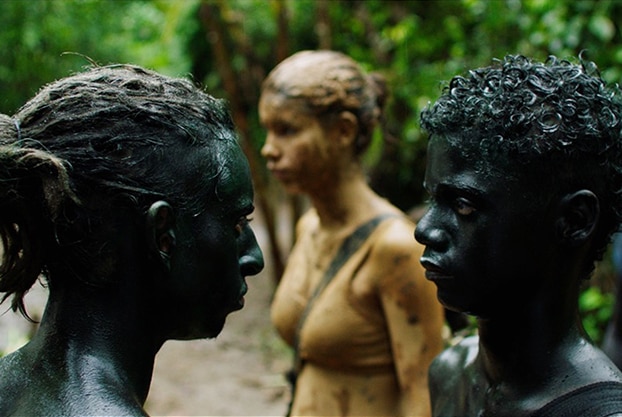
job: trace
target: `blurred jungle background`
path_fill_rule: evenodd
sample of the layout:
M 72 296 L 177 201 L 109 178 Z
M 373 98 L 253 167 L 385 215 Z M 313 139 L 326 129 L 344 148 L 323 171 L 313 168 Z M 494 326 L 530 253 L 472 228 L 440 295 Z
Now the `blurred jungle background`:
M 551 54 L 563 57 L 575 57 L 582 51 L 601 68 L 602 75 L 608 82 L 622 81 L 622 1 L 540 0 L 406 0 L 402 1 L 276 0 L 0 0 L 0 112 L 12 115 L 41 85 L 90 65 L 122 62 L 143 65 L 168 75 L 191 77 L 211 94 L 229 100 L 242 145 L 250 161 L 256 188 L 256 203 L 266 235 L 264 253 L 275 284 L 282 271 L 292 239 L 278 231 L 290 229 L 306 202 L 286 196 L 265 170 L 259 151 L 265 135 L 258 123 L 257 104 L 262 79 L 280 60 L 301 49 L 333 49 L 345 52 L 368 68 L 385 74 L 392 92 L 388 106 L 384 136 L 379 133 L 365 160 L 373 188 L 407 212 L 420 208 L 426 198 L 422 189 L 426 140 L 419 128 L 418 116 L 424 105 L 438 96 L 446 80 L 467 68 L 490 64 L 492 58 L 517 53 L 542 59 Z M 600 266 L 581 298 L 581 311 L 589 334 L 599 344 L 612 307 L 613 273 L 608 257 Z

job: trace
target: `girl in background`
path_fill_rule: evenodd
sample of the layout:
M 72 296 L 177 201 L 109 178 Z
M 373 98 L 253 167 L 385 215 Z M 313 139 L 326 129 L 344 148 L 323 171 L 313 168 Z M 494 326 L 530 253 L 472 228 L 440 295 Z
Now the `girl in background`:
M 297 223 L 295 243 L 273 301 L 271 318 L 283 339 L 295 348 L 297 360 L 295 389 L 290 415 L 310 416 L 430 416 L 427 382 L 428 365 L 442 347 L 443 310 L 418 261 L 423 249 L 413 238 L 415 226 L 403 213 L 368 187 L 360 156 L 368 147 L 382 114 L 387 91 L 381 76 L 365 74 L 355 61 L 337 51 L 304 51 L 295 54 L 278 65 L 264 81 L 259 106 L 260 119 L 268 134 L 262 152 L 269 169 L 290 193 L 301 193 L 309 198 L 311 207 Z

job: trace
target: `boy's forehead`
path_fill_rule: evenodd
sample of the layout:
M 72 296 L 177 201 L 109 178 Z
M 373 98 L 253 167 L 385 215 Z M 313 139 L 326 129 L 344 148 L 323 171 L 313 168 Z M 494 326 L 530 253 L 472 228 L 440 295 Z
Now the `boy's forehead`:
M 505 180 L 510 181 L 518 179 L 524 176 L 526 167 L 521 161 L 499 148 L 491 148 L 486 145 L 485 139 L 466 132 L 465 133 L 436 136 L 430 139 L 428 151 L 433 153 L 428 156 L 428 164 L 433 163 L 440 165 L 439 161 L 434 162 L 431 158 L 444 159 L 444 164 L 451 163 L 454 170 L 467 170 L 474 174 L 484 176 L 492 180 Z

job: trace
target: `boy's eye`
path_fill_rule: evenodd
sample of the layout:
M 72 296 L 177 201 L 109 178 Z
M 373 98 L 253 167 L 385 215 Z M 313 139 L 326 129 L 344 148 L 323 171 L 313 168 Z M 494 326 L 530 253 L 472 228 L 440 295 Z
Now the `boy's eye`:
M 454 204 L 454 209 L 459 215 L 464 216 L 468 216 L 474 213 L 476 209 L 472 203 L 472 202 L 467 199 L 459 197 L 455 199 Z
M 245 216 L 244 216 L 240 218 L 236 224 L 235 229 L 237 234 L 240 235 L 244 229 L 252 220 L 252 218 Z

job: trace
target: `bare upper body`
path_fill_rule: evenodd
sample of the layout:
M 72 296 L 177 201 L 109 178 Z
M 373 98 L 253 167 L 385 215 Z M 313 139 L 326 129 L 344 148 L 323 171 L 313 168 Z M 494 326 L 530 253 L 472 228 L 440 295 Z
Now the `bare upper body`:
M 622 94 L 617 86 L 607 86 L 594 65 L 580 57 L 580 64 L 550 56 L 544 63 L 522 56 L 508 56 L 486 67 L 469 70 L 465 76 L 455 76 L 438 100 L 421 113 L 421 125 L 430 135 L 424 184 L 430 195 L 429 209 L 418 222 L 415 238 L 426 247 L 420 262 L 426 269 L 426 277 L 435 283 L 439 300 L 449 309 L 476 317 L 478 338 L 467 339 L 443 352 L 430 366 L 430 392 L 435 417 L 541 417 L 546 416 L 605 417 L 622 415 L 622 372 L 588 339 L 579 312 L 579 296 L 622 218 L 622 143 L 621 139 Z

